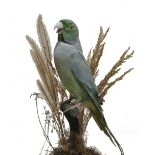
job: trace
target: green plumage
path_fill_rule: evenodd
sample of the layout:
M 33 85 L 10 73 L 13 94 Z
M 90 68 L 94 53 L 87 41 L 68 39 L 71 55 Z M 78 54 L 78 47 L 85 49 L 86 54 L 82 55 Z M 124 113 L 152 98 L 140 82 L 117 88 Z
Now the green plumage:
M 110 130 L 107 124 L 104 116 L 102 106 L 101 108 L 102 103 L 98 95 L 97 88 L 89 67 L 83 55 L 81 44 L 79 38 L 79 32 L 77 27 L 75 23 L 70 20 L 64 19 L 65 20 L 60 20 L 60 21 L 56 26 L 57 29 L 58 27 L 58 42 L 54 50 L 54 59 L 56 67 L 58 73 L 62 83 L 67 90 L 68 90 L 72 97 L 83 104 L 83 106 L 89 108 L 90 112 L 94 119 L 100 129 L 101 130 L 109 137 L 113 144 L 118 146 L 121 152 L 121 155 L 124 155 L 122 147 L 120 145 Z

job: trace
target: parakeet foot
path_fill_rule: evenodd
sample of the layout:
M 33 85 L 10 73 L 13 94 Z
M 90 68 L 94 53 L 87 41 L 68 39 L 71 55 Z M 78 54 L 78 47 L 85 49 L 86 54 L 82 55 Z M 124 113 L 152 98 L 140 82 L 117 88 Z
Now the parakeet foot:
M 62 112 L 65 113 L 69 111 L 70 110 L 71 110 L 75 108 L 80 108 L 76 105 L 69 107 Z

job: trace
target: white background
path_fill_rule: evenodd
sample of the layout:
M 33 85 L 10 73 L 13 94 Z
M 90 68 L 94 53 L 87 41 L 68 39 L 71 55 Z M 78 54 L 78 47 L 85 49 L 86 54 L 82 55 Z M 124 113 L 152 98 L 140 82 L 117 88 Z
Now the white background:
M 155 130 L 154 119 L 155 115 L 154 102 L 154 85 L 155 48 L 154 44 L 155 36 L 155 18 L 154 0 L 98 0 L 92 1 L 54 0 L 24 0 L 26 1 L 16 0 L 12 1 L 7 0 L 1 1 L 0 6 L 0 103 L 0 154 L 5 155 L 38 155 L 43 142 L 42 132 L 37 119 L 36 111 L 34 101 L 29 98 L 30 93 L 38 92 L 35 81 L 38 77 L 34 64 L 31 59 L 29 52 L 30 47 L 25 39 L 25 35 L 29 34 L 37 41 L 36 28 L 36 21 L 38 14 L 42 14 L 49 33 L 51 38 L 52 47 L 54 47 L 56 42 L 57 37 L 53 28 L 58 21 L 63 18 L 68 18 L 74 20 L 77 24 L 80 30 L 80 39 L 84 50 L 84 54 L 87 55 L 89 49 L 95 45 L 99 30 L 99 26 L 102 25 L 104 29 L 111 27 L 110 31 L 106 39 L 106 46 L 100 68 L 100 76 L 98 80 L 102 78 L 117 60 L 124 50 L 129 46 L 135 50 L 135 55 L 123 68 L 124 71 L 132 67 L 136 68 L 109 91 L 105 99 L 106 103 L 104 105 L 105 116 L 111 129 L 124 149 L 125 155 L 138 155 L 155 154 L 154 146 Z M 120 155 L 119 149 L 115 148 L 108 138 L 100 131 L 92 120 L 88 128 L 88 145 L 95 145 L 100 150 L 108 155 Z

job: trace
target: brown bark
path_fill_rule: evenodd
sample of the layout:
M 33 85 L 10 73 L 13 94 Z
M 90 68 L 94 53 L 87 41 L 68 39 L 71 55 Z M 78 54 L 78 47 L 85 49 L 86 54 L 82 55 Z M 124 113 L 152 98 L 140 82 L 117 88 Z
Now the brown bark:
M 70 102 L 71 101 L 70 99 L 62 103 L 60 109 L 64 114 L 66 118 L 69 123 L 70 129 L 70 133 L 67 146 L 68 146 L 68 151 L 69 155 L 82 155 L 82 153 L 84 149 L 84 142 L 80 126 L 81 126 L 80 119 L 80 110 L 77 106 L 76 107 L 74 103 Z

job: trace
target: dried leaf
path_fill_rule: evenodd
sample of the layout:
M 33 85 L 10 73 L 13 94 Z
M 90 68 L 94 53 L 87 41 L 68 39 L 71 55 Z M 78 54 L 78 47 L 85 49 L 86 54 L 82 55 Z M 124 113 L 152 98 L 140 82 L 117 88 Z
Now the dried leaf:
M 26 38 L 30 45 L 33 50 L 37 52 L 41 52 L 38 46 L 34 40 L 30 37 L 27 35 Z
M 45 26 L 43 22 L 42 23 L 42 19 L 41 14 L 38 18 L 37 23 L 37 28 L 39 40 L 40 41 L 41 51 L 38 46 L 33 39 L 28 36 L 26 36 L 27 39 L 30 44 L 32 49 L 30 50 L 32 58 L 35 64 L 41 79 L 41 81 L 39 80 L 37 80 L 37 84 L 40 91 L 45 100 L 49 106 L 52 112 L 52 117 L 54 122 L 55 128 L 55 129 L 57 132 L 58 136 L 63 137 L 64 135 L 65 127 L 63 123 L 61 122 L 64 122 L 62 114 L 59 109 L 59 95 L 60 89 L 57 89 L 57 83 L 59 83 L 58 77 L 55 69 L 51 61 L 51 49 L 49 37 Z M 65 96 L 66 94 L 64 93 L 63 95 Z
M 120 76 L 113 81 L 107 84 L 105 88 L 104 86 L 104 89 L 100 92 L 99 96 L 102 98 L 106 95 L 109 89 L 117 82 L 123 79 L 125 75 L 129 73 L 129 72 L 133 70 L 133 68 L 130 69 L 126 71 Z
M 105 88 L 108 83 L 108 82 L 110 79 L 111 78 L 119 72 L 121 68 L 119 68 L 125 61 L 126 63 L 126 59 L 127 60 L 133 56 L 134 52 L 134 51 L 129 54 L 127 54 L 130 49 L 129 47 L 122 55 L 120 58 L 115 64 L 104 78 L 105 79 L 101 80 L 98 86 L 98 89 L 99 93 Z
M 104 40 L 109 30 L 109 27 L 105 33 L 104 34 L 102 27 L 100 27 L 100 31 L 98 39 L 96 44 L 95 49 L 92 50 L 92 48 L 90 51 L 87 58 L 87 61 L 90 66 L 91 71 L 94 77 L 96 77 L 98 74 L 98 70 L 99 72 L 98 67 L 100 59 L 102 56 L 104 48 L 105 45 Z
M 50 41 L 46 27 L 42 21 L 42 16 L 40 15 L 38 16 L 37 25 L 37 29 L 39 41 L 41 45 L 42 49 L 42 51 L 45 55 L 46 59 L 47 57 L 48 62 L 51 62 L 52 55 L 51 52 L 51 45 Z

